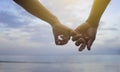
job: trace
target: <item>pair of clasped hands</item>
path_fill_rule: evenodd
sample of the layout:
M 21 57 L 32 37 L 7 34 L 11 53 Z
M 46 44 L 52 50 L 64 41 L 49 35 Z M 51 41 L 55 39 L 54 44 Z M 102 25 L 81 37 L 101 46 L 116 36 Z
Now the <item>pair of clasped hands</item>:
M 92 27 L 89 22 L 85 22 L 79 26 L 74 30 L 71 29 L 67 27 L 60 23 L 57 23 L 52 26 L 53 30 L 53 32 L 55 40 L 55 44 L 58 45 L 63 45 L 67 44 L 70 39 L 72 38 L 72 41 L 75 42 L 76 47 L 77 46 L 79 46 L 79 51 L 82 51 L 87 47 L 88 50 L 91 50 L 91 47 L 94 41 L 96 36 L 97 28 L 96 27 Z
M 60 22 L 56 16 L 55 16 L 47 9 L 39 2 L 39 0 L 13 0 L 14 1 L 19 5 L 25 9 L 26 11 L 42 20 L 47 22 L 48 23 L 52 26 L 54 38 L 55 40 L 55 44 L 58 45 L 63 45 L 67 44 L 70 39 L 72 38 L 72 41 L 75 42 L 76 47 L 77 46 L 79 46 L 79 51 L 82 51 L 87 47 L 88 50 L 91 50 L 91 47 L 96 37 L 97 29 L 99 25 L 99 20 L 100 22 L 101 17 L 104 12 L 110 1 L 111 0 L 94 0 L 92 8 L 90 12 L 90 14 L 88 18 L 84 23 L 79 26 L 74 30 L 71 29 L 67 27 Z

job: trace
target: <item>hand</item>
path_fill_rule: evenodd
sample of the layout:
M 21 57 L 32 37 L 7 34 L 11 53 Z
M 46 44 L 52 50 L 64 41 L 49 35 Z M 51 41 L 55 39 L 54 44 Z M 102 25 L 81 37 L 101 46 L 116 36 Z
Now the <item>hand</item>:
M 76 34 L 74 32 L 72 32 L 72 40 L 75 41 L 76 46 L 80 46 L 79 51 L 81 51 L 85 49 L 86 45 L 88 50 L 91 50 L 91 47 L 96 37 L 97 27 L 92 27 L 92 26 L 90 26 L 90 23 L 86 22 L 76 28 L 74 31 L 76 31 L 78 34 Z M 81 46 L 80 46 L 81 45 Z
M 56 24 L 52 26 L 53 30 L 53 32 L 55 40 L 55 44 L 58 45 L 63 45 L 67 43 L 68 43 L 68 42 L 70 39 L 70 34 L 72 30 L 72 29 L 69 28 L 59 23 Z

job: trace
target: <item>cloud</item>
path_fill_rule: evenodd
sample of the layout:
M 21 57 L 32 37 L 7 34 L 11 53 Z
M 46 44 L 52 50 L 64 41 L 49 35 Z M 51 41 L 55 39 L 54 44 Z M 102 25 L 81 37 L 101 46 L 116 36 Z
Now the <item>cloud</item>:
M 55 15 L 56 15 L 63 24 L 71 28 L 75 28 L 83 22 L 84 22 L 87 17 L 89 13 L 90 8 L 92 4 L 92 1 L 90 0 L 83 0 L 85 1 L 81 0 L 74 0 L 76 1 L 72 0 L 62 0 L 60 1 L 52 0 L 49 2 L 46 0 L 40 0 L 41 3 Z
M 34 17 L 28 13 L 23 9 L 21 9 L 23 8 L 17 5 L 18 4 L 14 5 L 16 4 L 12 1 L 7 1 L 6 0 L 2 1 L 3 4 L 0 3 L 2 5 L 2 9 L 1 7 L 0 11 L 1 9 L 0 14 L 0 23 L 1 23 L 9 27 L 16 28 L 16 27 L 20 27 L 24 25 L 29 24 L 32 19 L 31 20 L 31 16 L 33 19 Z
M 1 11 L 0 14 L 1 14 L 0 21 L 2 23 L 9 27 L 18 27 L 20 26 L 25 22 L 21 22 L 18 20 L 19 18 L 20 17 L 16 16 L 15 15 L 8 12 Z

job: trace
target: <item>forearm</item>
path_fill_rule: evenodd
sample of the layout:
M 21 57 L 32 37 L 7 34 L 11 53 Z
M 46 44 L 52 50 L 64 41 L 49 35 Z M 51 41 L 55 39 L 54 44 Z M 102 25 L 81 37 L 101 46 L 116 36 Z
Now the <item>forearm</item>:
M 90 26 L 97 27 L 98 27 L 99 22 L 101 17 L 104 12 L 110 1 L 111 0 L 94 0 L 94 2 L 89 16 L 87 20 L 87 22 L 88 22 L 92 25 Z
M 35 16 L 47 22 L 52 25 L 53 25 L 59 22 L 56 16 L 55 16 L 49 11 L 37 0 L 14 0 L 15 2 L 21 6 L 30 13 Z

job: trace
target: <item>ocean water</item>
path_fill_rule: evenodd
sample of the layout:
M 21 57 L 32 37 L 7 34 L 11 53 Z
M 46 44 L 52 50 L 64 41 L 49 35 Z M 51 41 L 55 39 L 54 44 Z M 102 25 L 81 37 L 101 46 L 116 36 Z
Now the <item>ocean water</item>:
M 120 72 L 120 56 L 118 55 L 81 55 L 77 56 L 0 56 L 0 72 Z

